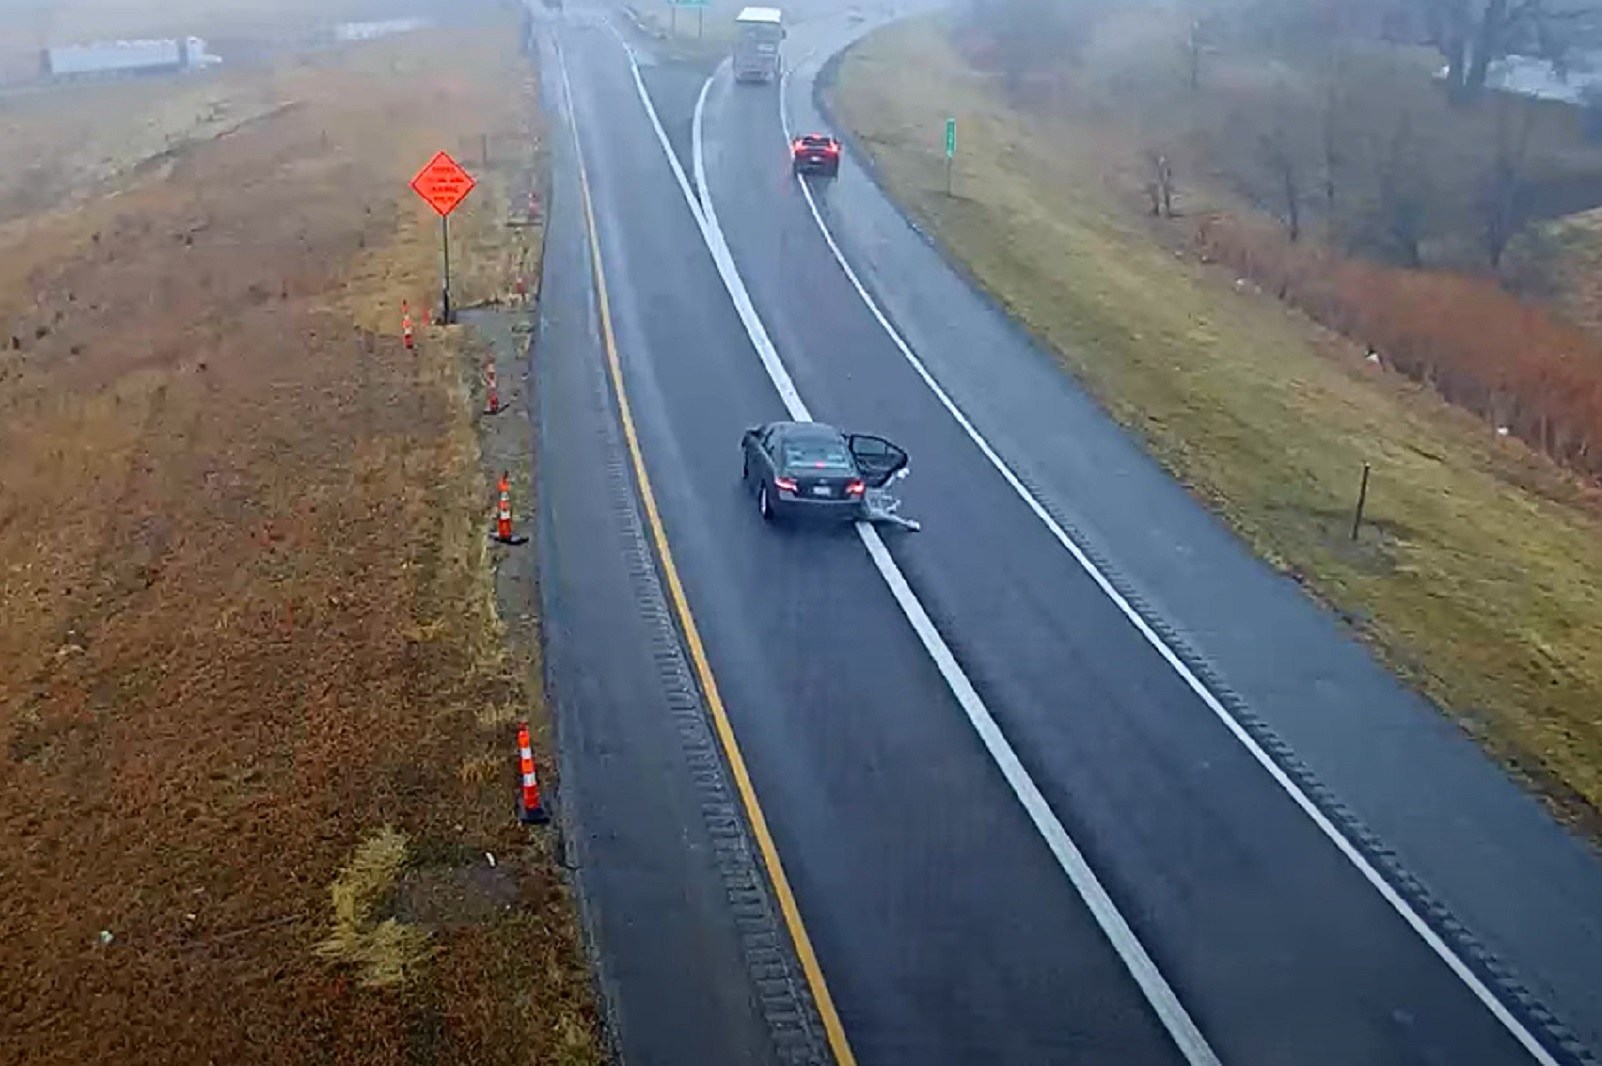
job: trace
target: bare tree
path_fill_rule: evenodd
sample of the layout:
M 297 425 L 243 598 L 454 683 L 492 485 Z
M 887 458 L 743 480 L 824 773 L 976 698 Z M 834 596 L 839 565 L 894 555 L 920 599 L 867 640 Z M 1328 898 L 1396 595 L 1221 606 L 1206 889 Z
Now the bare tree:
M 1602 140 L 1602 85 L 1592 84 L 1581 90 L 1581 101 L 1583 128 L 1587 139 L 1593 143 Z
M 1190 21 L 1185 48 L 1188 86 L 1193 91 L 1199 90 L 1201 83 L 1202 60 L 1204 49 L 1203 24 L 1200 18 L 1194 18 Z
M 1419 159 L 1410 115 L 1404 111 L 1399 117 L 1394 133 L 1381 160 L 1378 187 L 1378 224 L 1386 241 L 1394 250 L 1404 265 L 1415 269 L 1423 265 L 1421 246 L 1426 233 L 1427 211 L 1431 191 L 1426 169 Z
M 1358 37 L 1372 39 L 1385 39 L 1408 36 L 1402 28 L 1409 20 L 1416 25 L 1420 17 L 1415 8 L 1429 0 L 1199 0 L 1209 9 L 1209 19 L 1231 34 L 1275 50 L 1299 51 L 1309 46 L 1320 47 L 1333 39 Z M 1412 35 L 1417 44 L 1418 33 Z
M 1496 141 L 1486 177 L 1482 201 L 1483 245 L 1492 269 L 1499 268 L 1508 245 L 1523 226 L 1526 209 L 1525 165 L 1539 109 L 1532 100 L 1500 93 L 1497 100 Z
M 1171 162 L 1166 154 L 1158 150 L 1148 151 L 1147 159 L 1151 172 L 1151 177 L 1145 187 L 1151 206 L 1151 212 L 1154 217 L 1174 218 L 1174 201 L 1177 191 Z
M 1075 63 L 1107 8 L 1107 0 L 970 0 L 970 26 L 993 43 L 1008 92 L 1017 95 L 1034 76 L 1057 73 L 1065 65 Z
M 1294 243 L 1300 240 L 1302 225 L 1302 207 L 1304 196 L 1302 185 L 1302 171 L 1289 136 L 1283 125 L 1277 122 L 1270 132 L 1262 136 L 1260 144 L 1264 162 L 1268 168 L 1277 190 L 1281 217 L 1288 239 Z
M 1522 52 L 1561 63 L 1572 49 L 1597 40 L 1602 17 L 1602 5 L 1581 0 L 1410 0 L 1419 6 L 1427 38 L 1447 62 L 1447 84 L 1452 99 L 1461 105 L 1479 100 L 1485 89 L 1491 65 L 1498 60 Z
M 1331 41 L 1331 50 L 1326 64 L 1324 94 L 1321 104 L 1319 139 L 1324 216 L 1329 240 L 1334 244 L 1339 236 L 1339 179 L 1346 161 L 1342 138 L 1341 116 L 1346 105 L 1344 93 L 1346 71 L 1345 58 L 1341 41 Z
M 40 49 L 64 42 L 52 40 L 56 13 L 54 4 L 49 0 L 26 0 L 12 11 L 11 21 L 13 29 L 26 28 L 26 34 L 34 46 Z

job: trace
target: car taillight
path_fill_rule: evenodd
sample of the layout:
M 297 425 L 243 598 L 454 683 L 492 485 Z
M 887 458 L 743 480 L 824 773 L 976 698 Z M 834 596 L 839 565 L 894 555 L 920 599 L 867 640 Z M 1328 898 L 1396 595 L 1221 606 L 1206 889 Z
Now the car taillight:
M 794 493 L 798 491 L 796 482 L 793 478 L 785 477 L 779 477 L 775 479 L 775 485 L 779 490 Z
M 832 144 L 826 147 L 827 153 L 831 155 L 838 155 L 840 150 L 839 145 L 837 144 Z
M 864 482 L 858 479 L 853 479 L 846 485 L 846 493 L 851 496 L 862 495 L 865 490 Z

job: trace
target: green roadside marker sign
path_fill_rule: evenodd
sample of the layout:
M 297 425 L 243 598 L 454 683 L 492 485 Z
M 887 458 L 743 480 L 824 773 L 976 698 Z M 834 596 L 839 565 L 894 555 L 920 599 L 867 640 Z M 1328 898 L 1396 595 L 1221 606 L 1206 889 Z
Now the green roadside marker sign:
M 945 151 L 948 159 L 954 157 L 956 149 L 956 123 L 955 118 L 947 118 L 945 128 Z
M 669 6 L 673 7 L 688 8 L 705 8 L 709 5 L 709 0 L 668 0 Z

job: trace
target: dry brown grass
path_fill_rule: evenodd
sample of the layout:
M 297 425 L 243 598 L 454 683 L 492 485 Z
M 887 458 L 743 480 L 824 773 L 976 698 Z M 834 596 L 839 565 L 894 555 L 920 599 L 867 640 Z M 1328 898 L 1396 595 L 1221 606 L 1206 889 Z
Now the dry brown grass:
M 592 995 L 565 883 L 544 839 L 511 824 L 511 734 L 484 710 L 536 701 L 502 644 L 485 557 L 483 490 L 472 418 L 460 381 L 458 330 L 426 329 L 415 357 L 398 344 L 399 302 L 430 303 L 436 271 L 437 222 L 405 184 L 435 147 L 475 150 L 487 130 L 497 163 L 457 219 L 463 301 L 493 296 L 524 249 L 506 239 L 500 196 L 530 164 L 522 140 L 535 108 L 509 25 L 400 40 L 279 66 L 263 99 L 299 105 L 116 181 L 117 192 L 13 222 L 0 233 L 0 321 L 20 344 L 0 354 L 0 1014 L 7 1062 L 598 1062 Z M 366 988 L 363 971 L 318 956 L 334 925 L 333 884 L 372 954 L 412 961 L 396 987 Z M 362 842 L 387 825 L 407 839 L 403 861 L 363 862 Z M 425 912 L 413 898 L 439 880 L 459 887 Z M 351 860 L 383 875 L 352 895 Z
M 361 842 L 330 888 L 334 914 L 331 935 L 317 946 L 318 955 L 358 969 L 362 985 L 372 988 L 394 987 L 415 976 L 429 955 L 427 930 L 391 917 L 378 919 L 379 909 L 393 902 L 407 854 L 407 837 L 387 825 Z
M 259 71 L 213 77 L 142 80 L 125 83 L 74 86 L 19 96 L 0 108 L 0 141 L 8 150 L 0 170 L 0 224 L 38 213 L 76 198 L 113 191 L 118 184 L 138 176 L 139 169 L 158 170 L 174 155 L 202 141 L 226 135 L 294 101 L 286 99 L 271 72 Z
M 1193 248 L 1208 261 L 1222 262 L 1335 331 L 1378 348 L 1387 366 L 1431 387 L 1444 398 L 1520 438 L 1531 447 L 1587 476 L 1602 475 L 1602 341 L 1537 303 L 1510 294 L 1490 278 L 1435 271 L 1405 270 L 1351 259 L 1308 242 L 1292 244 L 1274 227 L 1222 213 L 1203 218 L 1194 228 Z
M 1602 805 L 1602 512 L 1596 489 L 1399 375 L 1374 373 L 1355 346 L 1313 326 L 1270 295 L 1236 290 L 1234 274 L 1188 261 L 1145 217 L 1120 161 L 1134 157 L 1127 132 L 1075 119 L 1047 120 L 1024 116 L 1000 100 L 990 80 L 972 73 L 935 24 L 918 22 L 873 36 L 845 62 L 837 95 L 845 117 L 872 152 L 891 190 L 1022 320 L 1044 338 L 1119 420 L 1141 434 L 1158 457 L 1231 523 L 1261 555 L 1303 578 L 1315 593 L 1344 611 L 1384 656 L 1496 752 L 1524 770 L 1569 813 L 1591 818 Z M 1357 546 L 1346 539 L 1362 463 L 1375 465 L 1367 532 Z M 943 195 L 942 125 L 954 113 L 962 131 L 955 199 Z

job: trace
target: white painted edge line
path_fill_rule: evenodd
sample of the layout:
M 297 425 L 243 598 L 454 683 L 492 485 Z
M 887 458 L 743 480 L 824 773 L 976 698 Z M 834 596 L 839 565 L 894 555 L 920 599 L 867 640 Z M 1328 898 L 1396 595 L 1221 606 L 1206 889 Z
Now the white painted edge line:
M 1186 1061 L 1194 1066 L 1220 1066 L 1218 1058 L 1038 788 L 951 652 L 873 526 L 860 521 L 855 527 L 879 573 L 1025 811 Z M 717 72 L 702 85 L 692 123 L 693 164 L 702 197 L 699 214 L 708 246 L 743 323 L 789 413 L 797 421 L 812 421 L 752 304 L 721 231 L 705 178 L 703 139 L 705 102 Z M 639 96 L 659 133 L 661 128 L 630 51 Z M 671 148 L 664 136 L 658 138 L 671 158 Z M 680 185 L 693 204 L 688 188 Z
M 729 293 L 763 364 L 788 410 L 805 412 L 805 407 L 796 388 L 759 319 L 742 280 L 735 269 L 726 243 L 713 217 L 707 216 L 691 187 L 649 97 L 632 47 L 608 19 L 606 25 L 624 49 L 638 96 L 643 103 L 657 139 Z M 797 420 L 811 420 L 809 414 Z
M 1024 484 L 935 379 L 872 297 L 843 253 L 804 179 L 798 175 L 796 180 L 828 248 L 862 301 L 912 368 L 1001 476 L 1110 600 L 1271 777 L 1431 949 L 1535 1060 L 1545 1066 L 1558 1066 L 1557 1060 L 1441 937 L 1430 926 L 1272 758 L 1118 590 Z M 779 86 L 780 125 L 787 142 L 791 137 L 788 108 L 788 84 L 791 71 L 785 71 Z M 704 192 L 706 208 L 711 208 L 709 189 Z M 801 66 L 813 57 L 811 53 L 795 66 Z

